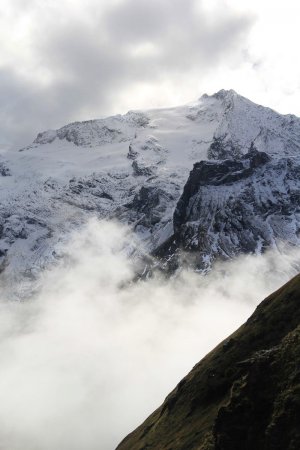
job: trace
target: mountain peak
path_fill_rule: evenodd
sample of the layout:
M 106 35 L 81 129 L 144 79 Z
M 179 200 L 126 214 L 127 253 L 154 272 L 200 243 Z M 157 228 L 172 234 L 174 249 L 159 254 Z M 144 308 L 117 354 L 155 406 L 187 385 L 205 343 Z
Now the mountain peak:
M 214 94 L 212 96 L 219 99 L 223 99 L 232 98 L 238 96 L 237 92 L 232 89 L 227 90 L 223 89 L 220 90 Z
M 206 94 L 206 93 L 201 96 L 201 99 L 204 99 L 212 97 L 213 98 L 220 99 L 218 100 L 232 99 L 235 97 L 239 96 L 239 94 L 237 92 L 232 89 L 226 90 L 227 89 L 222 89 L 211 95 Z

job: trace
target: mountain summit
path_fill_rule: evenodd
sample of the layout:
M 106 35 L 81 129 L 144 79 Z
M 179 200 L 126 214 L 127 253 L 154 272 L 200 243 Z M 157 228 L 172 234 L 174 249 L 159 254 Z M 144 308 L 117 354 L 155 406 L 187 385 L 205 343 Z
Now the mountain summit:
M 117 219 L 129 225 L 142 241 L 147 252 L 158 256 L 160 267 L 175 271 L 182 263 L 183 254 L 192 253 L 192 265 L 200 271 L 208 271 L 217 258 L 227 259 L 242 252 L 261 252 L 267 248 L 280 246 L 282 241 L 291 245 L 299 245 L 300 227 L 299 223 L 300 119 L 292 115 L 281 115 L 270 109 L 258 105 L 232 91 L 222 90 L 211 96 L 204 95 L 194 103 L 172 108 L 135 111 L 103 119 L 72 123 L 61 128 L 40 133 L 32 144 L 18 151 L 3 153 L 0 159 L 0 173 L 3 190 L 1 208 L 0 261 L 3 279 L 18 281 L 22 273 L 24 283 L 35 277 L 41 269 L 56 259 L 59 253 L 59 243 L 64 240 L 70 231 L 79 227 L 91 216 Z

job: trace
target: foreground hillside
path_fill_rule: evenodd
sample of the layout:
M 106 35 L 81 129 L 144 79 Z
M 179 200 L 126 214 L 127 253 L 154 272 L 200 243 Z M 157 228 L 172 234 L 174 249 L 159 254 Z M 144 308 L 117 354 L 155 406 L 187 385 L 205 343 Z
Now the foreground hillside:
M 139 427 L 119 444 L 118 450 L 148 450 L 152 449 L 179 450 L 298 450 L 300 446 L 300 274 L 264 300 L 245 324 L 198 363 L 170 394 L 162 405 Z

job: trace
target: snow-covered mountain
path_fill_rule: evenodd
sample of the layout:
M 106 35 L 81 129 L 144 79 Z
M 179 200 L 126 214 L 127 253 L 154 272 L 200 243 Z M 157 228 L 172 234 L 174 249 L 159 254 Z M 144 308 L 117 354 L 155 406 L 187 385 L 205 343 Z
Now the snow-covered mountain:
M 116 218 L 130 225 L 143 242 L 147 251 L 159 254 L 164 262 L 172 259 L 180 247 L 197 252 L 197 267 L 206 269 L 217 256 L 230 257 L 240 252 L 256 252 L 284 240 L 294 245 L 299 245 L 300 157 L 300 119 L 292 115 L 281 115 L 270 109 L 255 104 L 231 90 L 222 90 L 212 96 L 204 95 L 196 102 L 179 107 L 144 111 L 133 111 L 104 119 L 72 123 L 61 128 L 40 133 L 32 144 L 18 151 L 2 152 L 0 162 L 1 213 L 0 218 L 0 249 L 2 281 L 22 280 L 22 289 L 44 268 L 59 256 L 60 243 L 66 239 L 69 232 L 82 224 L 93 215 L 99 218 Z

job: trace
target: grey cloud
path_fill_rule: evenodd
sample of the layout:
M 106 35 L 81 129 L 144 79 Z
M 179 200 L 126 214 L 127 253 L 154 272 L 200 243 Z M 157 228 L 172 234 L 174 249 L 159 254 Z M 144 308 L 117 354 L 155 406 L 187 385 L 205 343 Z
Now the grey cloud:
M 121 6 L 108 12 L 106 19 L 106 28 L 108 33 L 114 39 L 120 40 L 120 43 L 129 42 L 136 42 L 137 37 L 142 41 L 156 41 L 166 36 L 175 25 L 177 29 L 184 26 L 184 20 L 187 16 L 191 16 L 190 12 L 191 6 L 194 2 L 193 0 L 187 0 L 184 2 L 176 0 L 173 1 L 167 0 L 163 2 L 155 0 L 151 2 L 144 0 L 129 0 Z
M 190 73 L 197 73 L 202 77 L 232 56 L 242 55 L 242 48 L 254 19 L 250 17 L 238 15 L 235 11 L 219 9 L 208 15 L 197 0 L 164 0 L 166 1 L 126 0 L 104 9 L 103 2 L 95 3 L 90 0 L 83 10 L 82 18 L 76 13 L 68 15 L 68 9 L 64 10 L 64 2 L 48 11 L 46 3 L 31 3 L 35 23 L 31 31 L 31 48 L 36 66 L 50 76 L 48 83 L 42 83 L 38 70 L 35 78 L 26 79 L 19 74 L 17 60 L 15 66 L 7 67 L 0 71 L 1 126 L 0 135 L 4 140 L 11 140 L 16 145 L 24 145 L 31 141 L 36 133 L 43 129 L 57 127 L 73 120 L 80 120 L 110 114 L 114 106 L 118 105 L 118 97 L 133 89 L 136 82 L 146 82 L 155 87 L 164 79 L 172 81 L 173 77 L 179 74 L 188 82 Z M 151 44 L 156 51 L 151 54 L 133 53 L 142 44 Z M 134 107 L 128 103 L 128 109 Z

